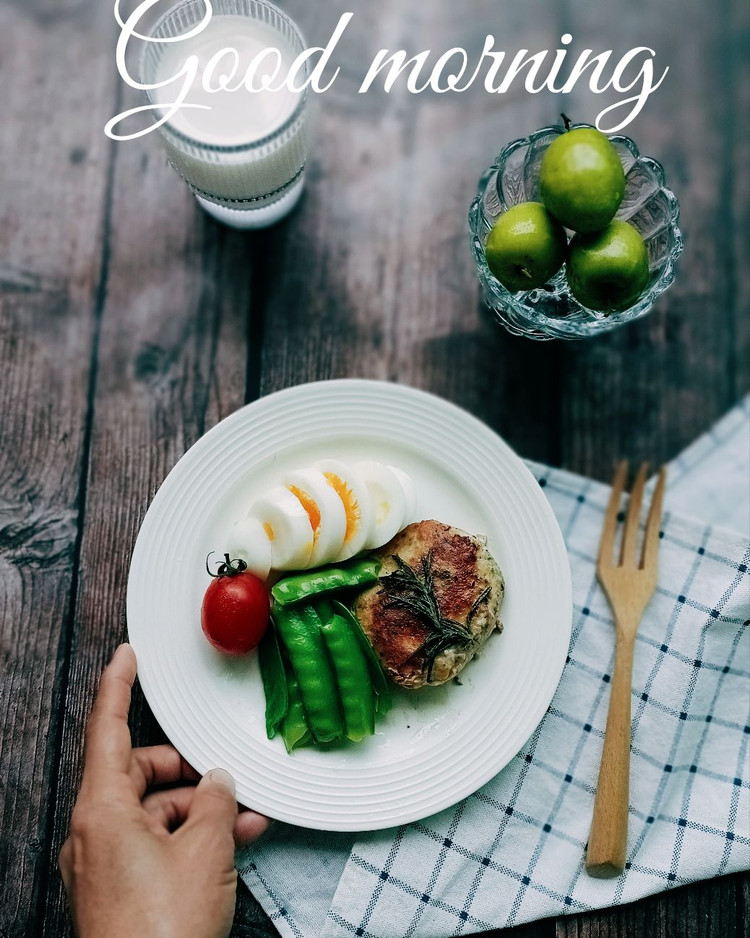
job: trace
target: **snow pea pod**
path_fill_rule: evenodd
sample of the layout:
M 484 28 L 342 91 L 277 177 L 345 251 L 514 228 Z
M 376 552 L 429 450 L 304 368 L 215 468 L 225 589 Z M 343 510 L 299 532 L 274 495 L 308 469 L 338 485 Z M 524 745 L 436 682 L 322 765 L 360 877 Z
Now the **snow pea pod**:
M 316 742 L 328 742 L 344 737 L 344 728 L 335 674 L 322 636 L 320 619 L 312 606 L 305 605 L 300 607 L 286 608 L 282 606 L 275 606 L 272 614 L 281 640 L 287 652 L 291 666 L 297 679 L 302 700 L 311 732 Z
M 371 644 L 359 622 L 350 609 L 340 602 L 334 602 L 333 606 L 335 613 L 345 619 L 349 624 L 353 633 L 357 638 L 369 665 L 369 671 L 373 689 L 376 695 L 376 711 L 384 715 L 389 712 L 392 706 L 392 698 L 389 683 L 378 658 Z
M 271 592 L 276 603 L 280 605 L 290 605 L 336 591 L 365 586 L 374 583 L 378 580 L 381 563 L 373 559 L 363 559 L 344 564 L 327 567 L 283 578 L 274 585 Z
M 269 739 L 273 739 L 287 714 L 289 706 L 289 698 L 287 686 L 287 679 L 275 629 L 268 626 L 259 647 L 259 661 L 266 702 L 266 709 L 265 714 L 267 735 Z
M 340 615 L 334 615 L 327 620 L 323 620 L 322 631 L 327 648 L 334 666 L 341 702 L 347 739 L 356 742 L 374 734 L 375 698 L 367 660 L 357 637 L 348 621 Z
M 297 679 L 291 669 L 286 677 L 286 683 L 289 701 L 289 706 L 286 714 L 281 724 L 281 735 L 289 754 L 296 748 L 300 748 L 312 742 L 312 736 L 304 709 Z
M 334 609 L 331 600 L 325 596 L 314 603 L 314 607 L 322 624 L 329 622 L 332 618 L 334 614 Z

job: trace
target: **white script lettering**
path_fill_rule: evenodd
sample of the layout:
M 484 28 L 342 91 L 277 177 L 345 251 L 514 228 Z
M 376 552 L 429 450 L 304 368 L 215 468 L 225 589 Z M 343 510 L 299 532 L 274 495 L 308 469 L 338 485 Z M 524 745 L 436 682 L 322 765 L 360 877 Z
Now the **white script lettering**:
M 479 79 L 487 93 L 504 94 L 520 82 L 527 93 L 570 94 L 581 81 L 587 81 L 589 90 L 598 95 L 610 89 L 625 96 L 604 108 L 596 117 L 596 126 L 605 133 L 619 132 L 639 114 L 650 97 L 662 84 L 670 68 L 665 67 L 657 80 L 655 68 L 656 51 L 646 46 L 633 48 L 615 61 L 611 50 L 584 49 L 575 57 L 568 47 L 574 39 L 569 32 L 561 36 L 559 49 L 534 52 L 523 48 L 507 59 L 505 50 L 495 49 L 495 37 L 487 34 L 480 57 L 473 69 L 466 49 L 454 46 L 434 59 L 430 48 L 409 56 L 406 50 L 379 50 L 372 61 L 359 88 L 360 95 L 370 91 L 379 80 L 385 93 L 392 92 L 400 82 L 410 94 L 418 94 L 428 89 L 437 94 L 464 93 Z M 190 90 L 199 83 L 205 92 L 260 93 L 288 90 L 296 94 L 309 90 L 321 94 L 330 89 L 340 74 L 340 68 L 332 66 L 332 57 L 354 14 L 350 12 L 343 13 L 325 46 L 312 47 L 301 52 L 283 75 L 281 51 L 272 47 L 265 48 L 245 64 L 236 49 L 228 47 L 215 52 L 201 72 L 197 55 L 188 55 L 174 74 L 154 83 L 144 83 L 130 74 L 126 60 L 131 40 L 152 44 L 181 42 L 197 36 L 207 27 L 213 15 L 212 0 L 204 0 L 205 15 L 190 31 L 178 36 L 155 36 L 144 33 L 142 23 L 147 13 L 164 0 L 143 0 L 126 20 L 120 12 L 121 0 L 114 0 L 114 15 L 121 30 L 116 49 L 116 65 L 123 81 L 136 90 L 150 92 L 175 85 L 176 91 L 171 102 L 149 103 L 122 112 L 107 123 L 104 131 L 113 141 L 139 138 L 164 125 L 182 108 L 211 109 L 209 105 L 190 103 Z M 130 117 L 150 112 L 156 119 L 143 129 L 129 134 L 118 132 L 119 125 Z

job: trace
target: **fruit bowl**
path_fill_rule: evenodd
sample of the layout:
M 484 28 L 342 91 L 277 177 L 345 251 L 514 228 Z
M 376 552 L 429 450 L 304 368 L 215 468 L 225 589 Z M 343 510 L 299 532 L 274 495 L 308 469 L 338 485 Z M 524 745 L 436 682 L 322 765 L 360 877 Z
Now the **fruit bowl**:
M 510 333 L 541 340 L 556 338 L 584 338 L 605 332 L 644 316 L 674 280 L 676 260 L 682 252 L 683 242 L 678 226 L 679 204 L 673 193 L 665 184 L 664 169 L 655 159 L 641 156 L 635 142 L 621 134 L 609 137 L 621 160 L 626 176 L 625 194 L 615 217 L 630 223 L 638 230 L 646 245 L 649 262 L 649 280 L 638 301 L 626 310 L 610 314 L 587 309 L 570 294 L 564 267 L 544 286 L 525 292 L 511 293 L 491 274 L 485 255 L 485 244 L 490 230 L 503 212 L 520 202 L 540 201 L 540 167 L 545 150 L 554 139 L 566 130 L 561 126 L 550 126 L 508 144 L 480 180 L 477 195 L 470 208 L 471 248 L 487 303 Z M 589 127 L 585 124 L 574 124 L 570 127 Z

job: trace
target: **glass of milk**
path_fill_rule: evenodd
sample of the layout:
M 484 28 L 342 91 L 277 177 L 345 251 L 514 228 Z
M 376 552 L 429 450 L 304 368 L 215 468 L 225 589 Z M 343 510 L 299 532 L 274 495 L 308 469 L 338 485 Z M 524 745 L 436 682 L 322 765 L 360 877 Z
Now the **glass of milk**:
M 266 0 L 184 0 L 168 10 L 151 31 L 141 63 L 141 80 L 145 86 L 160 86 L 146 92 L 151 104 L 157 105 L 156 119 L 174 111 L 160 129 L 171 164 L 189 185 L 205 210 L 220 221 L 237 228 L 264 228 L 287 216 L 302 195 L 307 149 L 306 118 L 306 92 L 290 89 L 303 87 L 307 73 L 305 64 L 289 83 L 286 79 L 293 63 L 306 47 L 297 26 L 285 13 Z M 190 57 L 198 59 L 194 73 L 183 71 Z M 183 106 L 173 109 L 172 105 L 182 100 Z

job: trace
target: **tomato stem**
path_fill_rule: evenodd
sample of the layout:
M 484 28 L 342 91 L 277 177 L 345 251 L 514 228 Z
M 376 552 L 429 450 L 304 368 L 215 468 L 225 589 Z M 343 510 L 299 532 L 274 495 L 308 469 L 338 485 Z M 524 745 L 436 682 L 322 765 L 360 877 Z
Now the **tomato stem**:
M 224 555 L 224 561 L 220 563 L 215 574 L 209 567 L 209 559 L 216 552 L 212 551 L 207 555 L 206 562 L 206 569 L 208 574 L 213 578 L 231 577 L 239 574 L 247 570 L 247 565 L 245 561 L 240 558 L 232 560 L 227 552 Z

